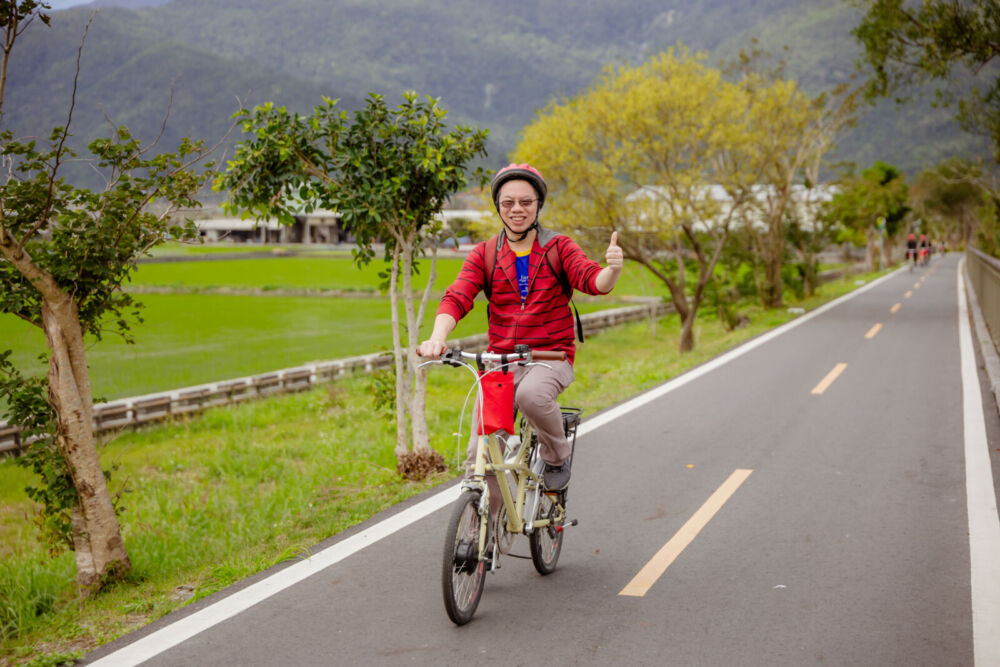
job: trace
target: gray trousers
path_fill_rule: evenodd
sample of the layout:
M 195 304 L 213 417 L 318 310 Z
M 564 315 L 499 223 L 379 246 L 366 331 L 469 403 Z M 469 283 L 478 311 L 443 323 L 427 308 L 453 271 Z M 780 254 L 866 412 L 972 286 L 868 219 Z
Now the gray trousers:
M 572 366 L 568 361 L 548 361 L 543 365 L 526 366 L 514 365 L 515 404 L 538 435 L 541 457 L 545 462 L 555 465 L 561 464 L 570 456 L 571 449 L 565 435 L 561 411 L 557 402 L 558 396 L 575 378 Z M 471 474 L 475 464 L 479 415 L 479 405 L 477 400 L 474 412 L 471 436 L 466 458 L 466 471 Z

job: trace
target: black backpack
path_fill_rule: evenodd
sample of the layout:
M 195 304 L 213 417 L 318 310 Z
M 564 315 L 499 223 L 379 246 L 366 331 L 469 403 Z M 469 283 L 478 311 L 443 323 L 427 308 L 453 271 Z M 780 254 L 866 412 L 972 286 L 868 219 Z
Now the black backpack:
M 557 243 L 550 243 L 545 251 L 544 258 L 550 270 L 559 282 L 565 295 L 570 301 L 575 317 L 577 337 L 582 344 L 584 340 L 582 323 L 574 301 L 572 300 L 573 288 L 570 284 L 568 278 L 563 270 L 561 259 L 559 256 Z M 487 298 L 487 319 L 489 319 L 489 301 L 492 296 L 492 281 L 497 257 L 502 247 L 503 237 L 497 235 L 486 242 L 484 258 L 485 270 L 484 291 Z M 557 271 L 549 256 L 554 255 L 558 264 L 559 270 Z

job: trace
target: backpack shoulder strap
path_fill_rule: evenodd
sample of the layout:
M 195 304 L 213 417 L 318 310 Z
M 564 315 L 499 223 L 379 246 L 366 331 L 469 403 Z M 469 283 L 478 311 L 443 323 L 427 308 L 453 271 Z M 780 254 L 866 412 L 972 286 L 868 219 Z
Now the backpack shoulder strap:
M 502 237 L 497 235 L 486 242 L 484 250 L 484 284 L 483 288 L 488 302 L 492 296 L 492 285 L 493 275 L 498 255 L 502 246 Z
M 573 289 L 564 270 L 558 248 L 558 241 L 553 240 L 546 249 L 544 258 L 549 267 L 550 271 L 555 275 L 559 282 L 566 297 L 571 300 L 573 293 Z
M 553 240 L 546 249 L 544 257 L 547 264 L 550 270 L 557 278 L 567 299 L 569 299 L 575 316 L 576 328 L 577 337 L 581 343 L 584 342 L 583 327 L 578 311 L 572 298 L 573 292 L 573 288 L 563 267 L 558 248 L 558 240 Z

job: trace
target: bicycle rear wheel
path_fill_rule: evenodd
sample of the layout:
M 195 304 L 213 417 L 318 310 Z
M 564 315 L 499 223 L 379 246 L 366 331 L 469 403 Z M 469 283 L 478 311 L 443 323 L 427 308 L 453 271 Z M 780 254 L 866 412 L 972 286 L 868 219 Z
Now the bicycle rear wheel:
M 482 526 L 478 509 L 480 492 L 463 492 L 455 506 L 448 524 L 444 547 L 442 573 L 442 589 L 445 608 L 450 619 L 457 625 L 462 625 L 471 620 L 477 608 L 483 592 L 486 569 L 478 554 L 479 537 Z
M 547 575 L 554 571 L 561 551 L 563 536 L 562 526 L 550 525 L 534 529 L 530 536 L 530 550 L 533 563 L 537 571 L 542 575 Z M 553 496 L 546 493 L 541 496 L 536 519 L 543 519 L 556 520 L 558 514 L 562 513 L 562 509 Z

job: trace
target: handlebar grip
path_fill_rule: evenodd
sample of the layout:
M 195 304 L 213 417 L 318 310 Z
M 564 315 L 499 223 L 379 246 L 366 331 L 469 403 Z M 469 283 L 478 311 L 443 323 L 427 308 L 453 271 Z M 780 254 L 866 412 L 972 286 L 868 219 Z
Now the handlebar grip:
M 566 360 L 566 352 L 558 350 L 533 350 L 531 354 L 532 360 L 545 361 L 562 361 Z
M 420 346 L 413 349 L 417 357 L 423 358 L 423 354 L 422 354 Z M 454 350 L 451 348 L 446 348 L 440 356 L 444 356 L 448 354 Z

